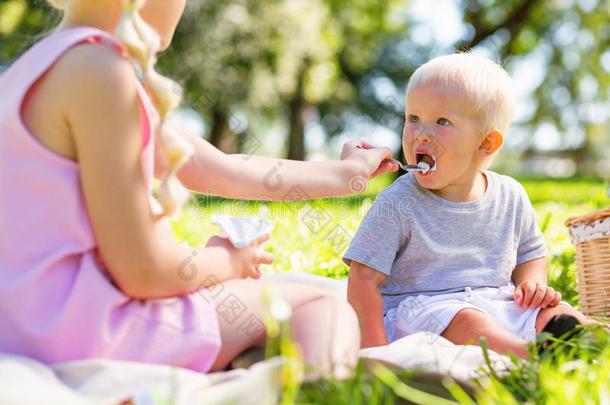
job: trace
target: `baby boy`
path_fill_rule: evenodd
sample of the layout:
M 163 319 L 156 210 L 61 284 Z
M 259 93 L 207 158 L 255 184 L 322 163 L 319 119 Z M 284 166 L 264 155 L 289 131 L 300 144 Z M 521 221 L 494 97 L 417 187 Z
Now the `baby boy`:
M 543 237 L 537 225 L 533 208 L 523 187 L 515 180 L 487 169 L 503 144 L 504 136 L 511 122 L 514 106 L 513 85 L 509 76 L 501 66 L 483 57 L 462 53 L 435 58 L 416 70 L 407 87 L 403 149 L 408 164 L 428 163 L 432 169 L 425 172 L 409 172 L 380 193 L 364 219 L 343 259 L 350 267 L 348 299 L 358 314 L 364 347 L 383 345 L 411 333 L 427 331 L 441 335 L 457 344 L 476 343 L 485 336 L 491 349 L 504 354 L 511 352 L 523 357 L 528 355 L 527 344 L 561 314 L 577 323 L 589 323 L 585 316 L 561 300 L 561 295 L 547 284 L 546 253 Z

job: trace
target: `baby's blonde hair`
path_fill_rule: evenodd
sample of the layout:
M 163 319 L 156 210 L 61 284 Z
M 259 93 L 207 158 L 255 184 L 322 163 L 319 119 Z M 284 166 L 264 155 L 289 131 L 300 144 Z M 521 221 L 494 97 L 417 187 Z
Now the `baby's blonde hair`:
M 157 191 L 157 198 L 163 210 L 163 214 L 170 216 L 177 214 L 184 204 L 188 201 L 190 194 L 177 178 L 177 173 L 182 165 L 188 160 L 193 153 L 193 146 L 173 127 L 167 123 L 166 118 L 180 104 L 182 96 L 181 88 L 177 83 L 155 71 L 156 55 L 160 47 L 160 36 L 140 16 L 138 11 L 144 4 L 146 0 L 121 0 L 125 11 L 119 22 L 115 35 L 141 70 L 143 84 L 150 96 L 161 118 L 160 137 L 160 145 L 168 161 L 168 169 Z M 64 10 L 70 6 L 75 0 L 46 0 L 54 7 Z
M 466 100 L 472 104 L 474 110 L 480 118 L 480 130 L 484 133 L 495 129 L 505 134 L 512 120 L 515 102 L 512 80 L 502 66 L 486 58 L 468 53 L 456 53 L 435 58 L 421 66 L 414 72 L 409 81 L 406 92 L 407 94 L 412 90 L 432 82 L 438 82 L 444 85 L 455 87 L 464 93 Z

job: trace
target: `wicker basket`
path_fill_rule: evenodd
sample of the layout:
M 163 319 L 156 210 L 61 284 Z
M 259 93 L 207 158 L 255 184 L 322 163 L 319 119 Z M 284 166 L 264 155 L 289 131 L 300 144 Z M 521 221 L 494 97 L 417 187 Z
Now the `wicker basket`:
M 608 318 L 610 311 L 610 207 L 586 215 L 571 218 L 566 221 L 566 225 L 569 229 L 571 238 L 576 247 L 576 260 L 578 287 L 580 298 L 580 309 L 585 315 L 600 318 Z

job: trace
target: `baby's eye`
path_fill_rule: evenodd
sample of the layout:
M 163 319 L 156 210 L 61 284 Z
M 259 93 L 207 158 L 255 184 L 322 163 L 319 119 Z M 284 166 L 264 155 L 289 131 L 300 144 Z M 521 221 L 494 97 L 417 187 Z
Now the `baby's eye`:
M 437 124 L 444 126 L 449 126 L 450 124 L 449 120 L 445 118 L 440 118 L 437 120 Z
M 414 115 L 410 114 L 412 115 L 408 115 L 407 120 L 407 121 L 411 123 L 415 123 L 418 122 L 419 118 L 418 116 Z

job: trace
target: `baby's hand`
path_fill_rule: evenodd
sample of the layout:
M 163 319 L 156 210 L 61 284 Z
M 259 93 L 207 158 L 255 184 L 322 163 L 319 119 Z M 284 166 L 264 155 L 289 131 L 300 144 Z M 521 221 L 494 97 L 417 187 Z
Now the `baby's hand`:
M 542 308 L 553 307 L 559 304 L 561 300 L 561 293 L 556 291 L 551 287 L 545 284 L 532 281 L 525 280 L 516 287 L 514 293 L 514 299 L 523 309 L 528 307 L 533 308 L 539 306 Z
M 261 277 L 261 273 L 258 267 L 261 264 L 272 264 L 274 259 L 272 255 L 262 250 L 260 246 L 269 239 L 269 234 L 265 234 L 258 238 L 248 246 L 241 248 L 235 248 L 228 238 L 217 236 L 211 237 L 205 247 L 220 247 L 224 249 L 229 253 L 232 273 L 235 278 L 244 278 L 249 277 L 257 279 Z

